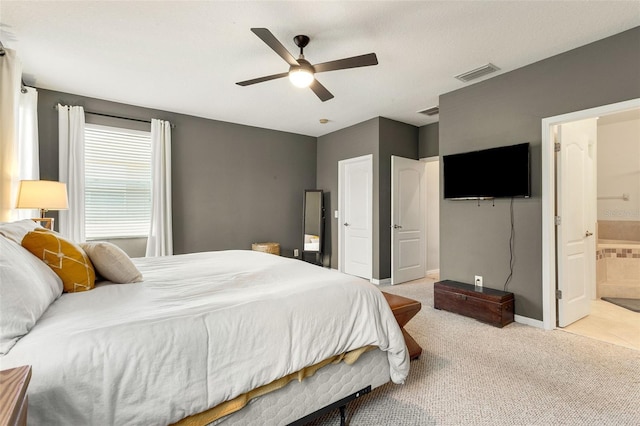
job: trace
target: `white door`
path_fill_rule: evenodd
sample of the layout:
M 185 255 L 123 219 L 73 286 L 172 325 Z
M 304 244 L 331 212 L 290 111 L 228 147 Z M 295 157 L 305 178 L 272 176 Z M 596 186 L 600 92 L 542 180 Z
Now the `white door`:
M 425 276 L 425 245 L 425 226 L 426 218 L 424 181 L 425 163 L 401 157 L 392 156 L 391 161 L 391 205 L 391 247 L 391 285 L 421 278 Z
M 558 326 L 564 327 L 588 315 L 590 311 L 592 289 L 595 285 L 595 232 L 596 220 L 595 161 L 597 133 L 597 122 L 595 118 L 558 125 L 558 141 L 560 145 L 558 163 L 558 187 L 557 214 L 560 218 L 560 223 L 557 228 L 558 236 L 558 289 L 561 293 L 558 299 Z
M 339 271 L 371 280 L 372 276 L 373 204 L 373 155 L 368 155 L 361 157 L 339 161 L 339 215 L 338 219 L 339 235 Z

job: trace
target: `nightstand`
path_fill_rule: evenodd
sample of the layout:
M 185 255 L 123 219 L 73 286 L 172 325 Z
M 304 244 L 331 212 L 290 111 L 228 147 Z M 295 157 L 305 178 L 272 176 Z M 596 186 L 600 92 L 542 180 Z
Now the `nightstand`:
M 261 243 L 252 243 L 252 249 L 253 251 L 257 251 L 278 255 L 279 257 L 280 253 L 280 244 L 275 242 L 265 242 Z
M 411 360 L 419 358 L 422 352 L 422 349 L 412 336 L 403 328 L 421 309 L 421 302 L 401 296 L 384 292 L 382 292 L 389 305 L 396 320 L 402 331 L 409 353 L 409 355 Z
M 26 392 L 31 376 L 31 366 L 22 366 L 16 368 L 0 371 L 0 426 L 25 426 L 27 423 L 27 396 Z
M 46 229 L 53 230 L 54 218 L 33 218 L 32 220 L 37 223 L 39 223 L 42 227 Z

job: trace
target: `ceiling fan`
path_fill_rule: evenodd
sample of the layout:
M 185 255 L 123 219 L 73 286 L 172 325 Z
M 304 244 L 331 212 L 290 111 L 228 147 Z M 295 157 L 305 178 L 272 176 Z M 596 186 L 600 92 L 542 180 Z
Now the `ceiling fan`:
M 313 65 L 304 58 L 303 51 L 311 39 L 305 35 L 298 35 L 294 37 L 294 42 L 300 49 L 300 54 L 297 60 L 290 53 L 275 37 L 267 28 L 252 28 L 251 31 L 255 34 L 288 63 L 290 67 L 288 72 L 281 73 L 235 83 L 241 86 L 246 86 L 288 76 L 291 82 L 298 87 L 310 87 L 313 92 L 324 102 L 335 97 L 324 86 L 315 79 L 314 74 L 322 72 L 376 65 L 378 64 L 377 58 L 375 53 L 371 53 L 322 63 Z

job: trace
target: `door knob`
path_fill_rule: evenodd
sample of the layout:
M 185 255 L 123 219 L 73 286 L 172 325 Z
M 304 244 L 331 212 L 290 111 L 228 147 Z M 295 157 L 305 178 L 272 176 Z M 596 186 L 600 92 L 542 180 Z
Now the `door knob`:
M 585 237 L 588 237 L 593 235 L 593 233 L 588 231 L 588 229 L 585 234 Z
M 345 222 L 344 225 L 345 226 L 350 226 L 349 223 Z
M 397 229 L 402 229 L 402 226 L 395 224 L 392 226 L 392 228 Z

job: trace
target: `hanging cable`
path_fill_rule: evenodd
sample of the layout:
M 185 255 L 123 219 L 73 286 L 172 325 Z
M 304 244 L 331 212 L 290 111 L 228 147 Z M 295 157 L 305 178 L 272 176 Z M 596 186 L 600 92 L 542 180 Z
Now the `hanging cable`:
M 509 245 L 510 256 L 509 265 L 510 272 L 505 282 L 504 287 L 504 291 L 508 291 L 508 286 L 512 278 L 513 274 L 514 266 L 515 262 L 514 249 L 515 239 L 514 216 L 514 212 L 513 207 L 514 199 L 512 196 L 510 203 L 510 221 L 511 223 Z

